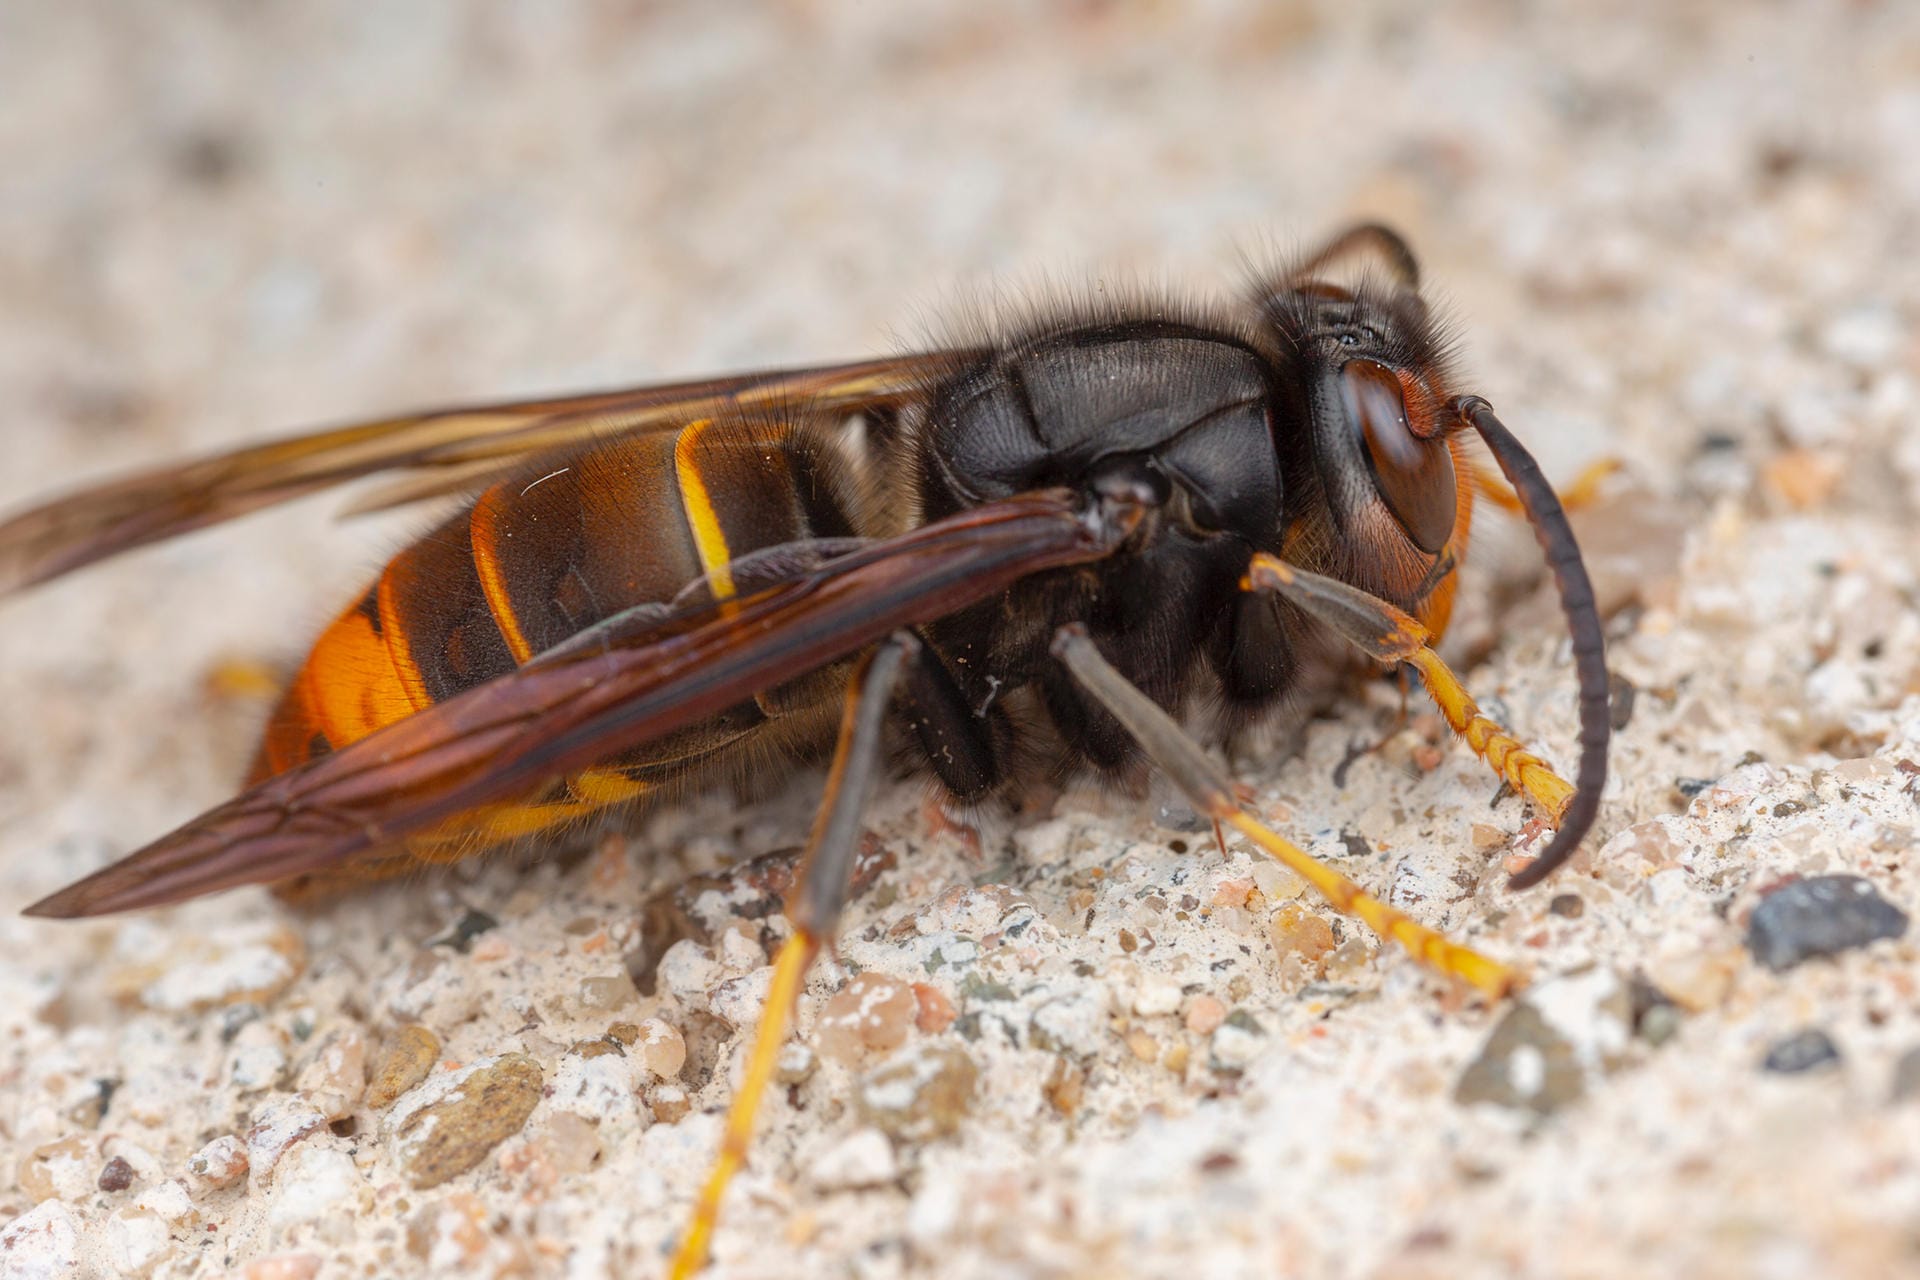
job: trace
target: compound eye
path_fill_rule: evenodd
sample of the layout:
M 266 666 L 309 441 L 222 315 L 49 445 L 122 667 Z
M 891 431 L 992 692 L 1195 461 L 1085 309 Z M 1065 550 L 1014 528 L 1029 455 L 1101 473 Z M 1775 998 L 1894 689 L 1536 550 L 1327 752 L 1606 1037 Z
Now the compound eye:
M 1341 373 L 1342 394 L 1349 420 L 1357 426 L 1364 440 L 1369 467 L 1381 499 L 1419 549 L 1437 555 L 1446 544 L 1455 523 L 1457 500 L 1455 475 L 1448 447 L 1440 437 L 1418 435 L 1411 421 L 1400 377 L 1386 366 L 1368 359 L 1348 361 Z

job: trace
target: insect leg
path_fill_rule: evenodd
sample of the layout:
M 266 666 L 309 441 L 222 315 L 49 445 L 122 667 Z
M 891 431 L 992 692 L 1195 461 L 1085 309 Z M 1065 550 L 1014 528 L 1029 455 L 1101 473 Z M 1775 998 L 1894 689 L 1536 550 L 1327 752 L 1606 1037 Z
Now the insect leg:
M 906 665 L 901 684 L 901 699 L 926 759 L 947 790 L 964 800 L 980 797 L 1002 781 L 1005 740 L 1011 735 L 1004 710 L 995 703 L 983 715 L 977 714 L 940 655 L 928 644 Z
M 1152 759 L 1204 814 L 1245 834 L 1275 859 L 1307 880 L 1338 910 L 1363 920 L 1380 938 L 1394 942 L 1435 971 L 1460 978 L 1498 1000 L 1520 985 L 1519 975 L 1506 966 L 1451 941 L 1367 893 L 1353 881 L 1274 832 L 1241 808 L 1229 777 L 1166 712 L 1105 661 L 1083 628 L 1073 624 L 1057 632 L 1051 650 L 1082 688 L 1122 724 Z
M 822 947 L 831 941 L 848 890 L 864 810 L 880 774 L 880 745 L 889 703 L 902 664 L 921 653 L 921 642 L 904 631 L 884 642 L 865 659 L 848 687 L 836 750 L 787 912 L 795 930 L 780 950 L 745 1075 L 729 1109 L 720 1151 L 701 1191 L 670 1271 L 673 1280 L 685 1280 L 704 1265 L 726 1187 L 744 1160 L 750 1144 L 758 1105 L 769 1081 L 807 971 Z
M 1369 657 L 1386 664 L 1406 662 L 1415 668 L 1451 728 L 1474 749 L 1505 782 L 1531 799 L 1553 824 L 1560 823 L 1575 790 L 1503 727 L 1483 714 L 1465 687 L 1428 644 L 1432 636 L 1420 622 L 1386 602 L 1339 581 L 1301 570 L 1265 553 L 1256 553 L 1243 584 L 1248 590 L 1275 591 L 1339 633 Z
M 1596 503 L 1603 483 L 1624 467 L 1618 458 L 1600 458 L 1587 465 L 1564 490 L 1557 491 L 1561 506 L 1568 511 L 1576 511 Z M 1525 508 L 1517 492 L 1496 470 L 1477 464 L 1470 468 L 1471 481 L 1477 494 L 1495 506 L 1511 514 L 1524 514 Z

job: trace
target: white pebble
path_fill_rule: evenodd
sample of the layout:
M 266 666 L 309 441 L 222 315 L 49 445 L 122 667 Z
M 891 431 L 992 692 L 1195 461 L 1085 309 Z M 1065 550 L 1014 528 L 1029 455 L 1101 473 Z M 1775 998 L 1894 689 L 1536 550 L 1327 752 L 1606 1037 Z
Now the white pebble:
M 1263 1052 L 1265 1037 L 1259 1033 L 1229 1021 L 1217 1028 L 1210 1039 L 1210 1053 L 1213 1065 L 1218 1069 L 1236 1070 L 1243 1069 L 1257 1059 Z
M 191 1200 L 185 1187 L 176 1179 L 162 1179 L 139 1194 L 132 1203 L 133 1208 L 148 1212 L 169 1223 L 179 1224 L 195 1212 Z
M 276 1191 L 267 1218 L 271 1227 L 282 1230 L 323 1220 L 336 1213 L 349 1213 L 358 1209 L 367 1185 L 348 1153 L 329 1147 L 309 1144 L 290 1155 L 276 1180 Z
M 808 1179 L 815 1188 L 825 1191 L 848 1190 L 880 1186 L 894 1181 L 900 1173 L 891 1141 L 877 1128 L 867 1126 L 857 1129 L 830 1147 L 812 1162 L 807 1172 Z
M 706 1009 L 708 1002 L 708 993 L 721 976 L 721 970 L 708 949 L 691 939 L 683 939 L 671 945 L 662 957 L 657 970 L 657 979 L 660 987 L 689 1009 Z
M 296 1095 L 268 1103 L 257 1115 L 257 1119 L 246 1135 L 248 1165 L 254 1179 L 270 1180 L 275 1167 L 291 1146 L 304 1138 L 324 1128 L 328 1122 L 324 1112 L 302 1097 Z
M 46 1200 L 0 1227 L 0 1258 L 4 1258 L 8 1280 L 50 1280 L 79 1274 L 79 1231 L 71 1211 L 58 1200 Z
M 122 1209 L 108 1219 L 105 1234 L 105 1258 L 113 1275 L 143 1277 L 152 1272 L 173 1250 L 167 1225 L 159 1218 L 138 1210 Z
M 277 1047 L 266 1043 L 238 1047 L 230 1060 L 230 1079 L 233 1086 L 244 1092 L 253 1092 L 269 1088 L 279 1081 L 287 1066 L 287 1056 Z
M 1137 987 L 1133 998 L 1132 1007 L 1135 1014 L 1142 1017 L 1163 1016 L 1173 1013 L 1179 1008 L 1182 997 L 1180 986 L 1165 976 L 1156 974 L 1143 977 Z
M 950 1240 L 959 1228 L 965 1205 L 965 1193 L 959 1176 L 950 1175 L 931 1179 L 918 1189 L 912 1198 L 906 1221 L 906 1235 L 920 1249 L 931 1252 L 934 1248 Z
M 768 965 L 756 971 L 722 982 L 710 992 L 709 1001 L 710 1011 L 736 1029 L 747 1029 L 757 1026 L 774 976 L 774 966 Z
M 1083 1057 L 1091 1056 L 1099 1052 L 1106 1042 L 1108 1016 L 1108 988 L 1103 984 L 1094 984 L 1069 990 L 1035 1009 L 1031 1021 L 1034 1033 L 1044 1047 Z
M 629 1058 L 617 1053 L 605 1053 L 590 1057 L 570 1053 L 562 1059 L 549 1084 L 548 1090 L 553 1106 L 601 1123 L 635 1121 L 638 1117 L 633 1065 Z
M 728 973 L 738 974 L 749 973 L 767 964 L 766 951 L 758 941 L 738 929 L 727 929 L 721 936 L 719 948 L 719 963 Z
M 208 1143 L 187 1161 L 188 1174 L 198 1189 L 219 1189 L 231 1185 L 247 1173 L 249 1160 L 246 1146 L 239 1137 L 229 1134 L 217 1138 Z

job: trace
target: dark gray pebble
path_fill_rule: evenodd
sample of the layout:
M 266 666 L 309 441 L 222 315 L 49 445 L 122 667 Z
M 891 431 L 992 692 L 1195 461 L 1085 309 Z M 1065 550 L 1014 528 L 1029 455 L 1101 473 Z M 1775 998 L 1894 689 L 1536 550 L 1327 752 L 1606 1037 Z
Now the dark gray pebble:
M 1766 896 L 1752 912 L 1746 943 L 1756 960 L 1777 972 L 1791 968 L 1809 957 L 1839 953 L 1881 939 L 1902 936 L 1909 922 L 1906 913 L 1881 897 L 1869 881 L 1854 875 L 1824 875 L 1793 881 Z
M 1841 1058 L 1838 1048 L 1826 1033 L 1816 1028 L 1810 1028 L 1788 1036 L 1776 1042 L 1768 1051 L 1762 1063 L 1764 1071 L 1786 1074 L 1796 1074 L 1836 1066 Z

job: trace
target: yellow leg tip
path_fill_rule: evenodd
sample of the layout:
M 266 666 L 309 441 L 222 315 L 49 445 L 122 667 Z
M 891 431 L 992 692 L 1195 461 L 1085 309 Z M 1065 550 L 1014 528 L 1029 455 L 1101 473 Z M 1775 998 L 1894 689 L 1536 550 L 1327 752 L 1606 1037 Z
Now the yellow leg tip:
M 798 929 L 781 948 L 744 1079 L 729 1109 L 721 1149 L 696 1201 L 692 1217 L 669 1270 L 670 1280 L 686 1280 L 704 1268 L 725 1191 L 746 1158 L 760 1101 L 771 1078 L 801 984 L 820 946 L 817 939 Z

